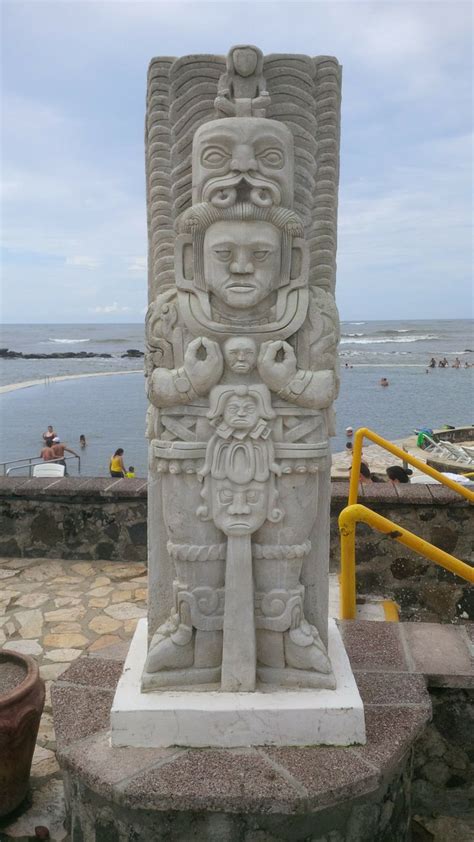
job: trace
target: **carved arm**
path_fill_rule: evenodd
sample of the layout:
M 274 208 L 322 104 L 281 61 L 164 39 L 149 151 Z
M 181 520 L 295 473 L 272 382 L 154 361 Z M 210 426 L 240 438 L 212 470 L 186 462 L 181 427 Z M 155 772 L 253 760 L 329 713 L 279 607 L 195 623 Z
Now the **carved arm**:
M 325 409 L 331 404 L 336 395 L 336 385 L 335 376 L 332 370 L 313 371 L 298 368 L 294 350 L 290 344 L 284 341 L 279 340 L 262 343 L 257 364 L 260 375 L 268 387 L 280 397 L 289 402 L 311 409 Z M 281 355 L 281 359 L 276 358 Z
M 204 337 L 198 337 L 192 341 L 186 349 L 183 366 L 177 369 L 156 368 L 148 379 L 148 398 L 156 407 L 164 407 L 182 404 L 188 404 L 200 396 L 206 395 L 212 387 L 219 381 L 223 371 L 223 359 L 219 346 L 215 342 Z

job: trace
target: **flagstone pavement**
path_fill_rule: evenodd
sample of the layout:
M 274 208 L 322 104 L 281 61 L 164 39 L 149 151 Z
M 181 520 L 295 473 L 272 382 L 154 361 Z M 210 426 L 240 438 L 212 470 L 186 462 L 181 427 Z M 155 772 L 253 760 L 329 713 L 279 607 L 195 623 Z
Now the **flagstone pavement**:
M 63 827 L 64 813 L 62 781 L 55 755 L 55 738 L 52 720 L 50 689 L 52 683 L 76 658 L 131 639 L 139 618 L 146 617 L 147 578 L 145 565 L 133 562 L 75 561 L 24 558 L 20 559 L 2 559 L 0 563 L 0 647 L 35 656 L 46 685 L 46 700 L 33 759 L 31 785 L 33 802 L 30 807 L 7 824 L 0 821 L 0 840 L 34 838 L 35 826 L 48 826 L 51 839 L 60 842 L 68 837 Z

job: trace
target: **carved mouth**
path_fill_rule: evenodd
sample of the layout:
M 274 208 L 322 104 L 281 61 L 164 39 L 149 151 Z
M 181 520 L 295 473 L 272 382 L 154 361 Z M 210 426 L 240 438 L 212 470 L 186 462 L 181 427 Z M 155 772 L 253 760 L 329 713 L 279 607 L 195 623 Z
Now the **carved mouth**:
M 235 282 L 228 285 L 227 284 L 227 288 L 239 292 L 246 292 L 250 290 L 255 290 L 257 285 L 249 283 L 247 284 L 240 282 Z

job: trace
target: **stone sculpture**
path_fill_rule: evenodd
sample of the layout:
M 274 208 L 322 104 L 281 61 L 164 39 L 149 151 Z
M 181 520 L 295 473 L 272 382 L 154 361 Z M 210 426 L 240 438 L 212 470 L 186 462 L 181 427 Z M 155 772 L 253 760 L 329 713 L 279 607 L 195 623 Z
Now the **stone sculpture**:
M 327 650 L 327 563 L 330 453 L 327 439 L 333 432 L 332 405 L 338 391 L 337 348 L 339 325 L 333 295 L 337 185 L 339 67 L 334 60 L 286 56 L 264 57 L 258 48 L 245 45 L 231 49 L 224 69 L 221 58 L 193 56 L 181 61 L 159 60 L 151 68 L 148 144 L 150 259 L 150 304 L 147 316 L 147 391 L 149 399 L 150 477 L 149 491 L 150 573 L 149 645 L 141 689 L 172 688 L 252 692 L 261 685 L 334 689 L 335 681 Z M 323 129 L 315 122 L 319 108 Z

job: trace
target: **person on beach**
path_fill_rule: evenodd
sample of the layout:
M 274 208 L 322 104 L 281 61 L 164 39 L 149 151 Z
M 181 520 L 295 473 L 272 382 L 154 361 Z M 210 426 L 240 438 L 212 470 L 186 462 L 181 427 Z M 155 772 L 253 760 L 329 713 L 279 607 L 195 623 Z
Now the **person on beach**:
M 55 437 L 57 436 L 57 434 L 54 430 L 54 429 L 52 425 L 48 425 L 47 431 L 45 431 L 42 435 L 42 437 L 45 443 L 50 445 Z
M 78 458 L 79 458 L 77 453 L 65 445 L 60 441 L 59 437 L 56 436 L 53 440 L 52 450 L 54 455 L 54 459 L 61 465 L 65 467 L 64 475 L 67 476 L 67 470 L 66 461 L 64 457 L 66 451 L 71 453 Z
M 436 366 L 436 361 L 434 357 L 432 357 L 429 364 L 429 368 L 435 368 Z
M 361 462 L 360 464 L 359 483 L 365 484 L 366 483 L 373 483 L 373 478 L 369 467 L 366 462 Z
M 390 466 L 385 470 L 389 480 L 394 484 L 405 484 L 410 482 L 410 477 L 413 472 L 409 469 L 404 469 L 403 467 L 396 465 Z
M 79 438 L 80 447 L 83 449 L 86 447 L 86 439 L 84 434 L 81 434 Z
M 353 428 L 349 426 L 345 429 L 346 438 L 350 439 L 353 435 Z
M 110 477 L 120 477 L 122 478 L 126 476 L 126 471 L 123 460 L 123 456 L 124 452 L 123 448 L 118 448 L 112 456 L 111 456 L 109 465 Z
M 384 387 L 385 387 L 389 386 L 389 382 L 387 378 L 386 377 L 382 377 L 380 381 L 380 385 Z
M 41 451 L 40 456 L 44 462 L 54 460 L 54 454 L 51 446 L 52 442 L 48 444 L 48 440 L 45 440 L 45 444 Z
M 127 479 L 128 478 L 135 478 L 135 470 L 134 466 L 129 466 L 128 470 L 125 475 Z
M 456 357 L 454 363 L 452 364 L 452 368 L 459 369 L 461 366 L 461 362 L 458 357 Z

